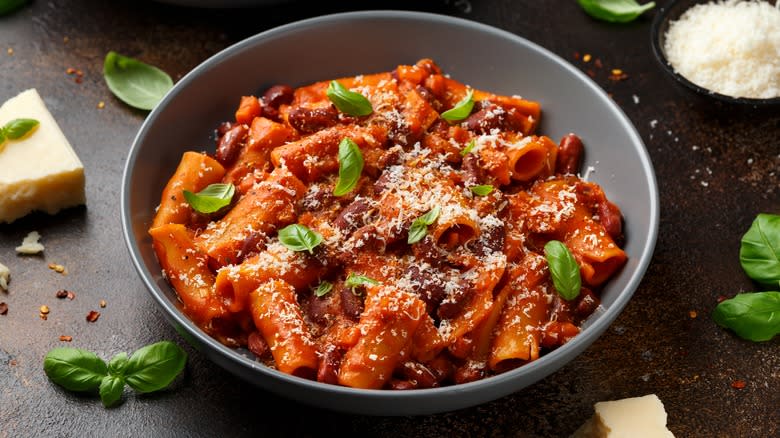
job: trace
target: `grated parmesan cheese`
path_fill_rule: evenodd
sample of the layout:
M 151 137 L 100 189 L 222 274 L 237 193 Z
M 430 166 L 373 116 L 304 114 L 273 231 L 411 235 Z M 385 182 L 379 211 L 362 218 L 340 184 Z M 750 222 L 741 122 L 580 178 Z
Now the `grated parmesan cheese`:
M 41 237 L 37 231 L 32 231 L 24 238 L 22 244 L 15 248 L 16 252 L 20 254 L 31 255 L 38 254 L 44 251 L 44 246 L 38 241 Z
M 665 49 L 668 59 L 674 70 L 692 82 L 709 90 L 733 97 L 768 98 L 780 96 L 780 6 L 774 7 L 765 1 L 726 1 L 695 5 L 683 14 L 679 20 L 671 22 L 665 37 Z
M 0 289 L 8 291 L 8 284 L 10 281 L 10 272 L 9 268 L 1 263 L 0 264 Z

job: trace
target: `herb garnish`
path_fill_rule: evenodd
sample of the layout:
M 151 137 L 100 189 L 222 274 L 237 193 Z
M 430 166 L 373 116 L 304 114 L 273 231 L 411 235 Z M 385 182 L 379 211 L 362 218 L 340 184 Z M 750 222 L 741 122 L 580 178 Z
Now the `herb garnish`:
M 340 112 L 353 116 L 367 116 L 373 112 L 372 106 L 368 99 L 360 93 L 351 91 L 333 79 L 329 85 L 326 92 L 328 98 L 336 107 Z
M 723 327 L 732 329 L 738 336 L 751 341 L 768 341 L 780 332 L 780 291 L 742 293 L 719 303 L 713 312 L 712 317 L 715 322 Z M 773 287 L 780 287 L 780 216 L 771 214 L 759 214 L 741 240 L 740 261 L 742 268 L 751 279 L 759 283 Z
M 19 8 L 27 2 L 27 0 L 0 0 L 0 16 L 8 14 L 14 11 Z
M 468 89 L 467 93 L 462 100 L 461 100 L 451 109 L 441 113 L 441 117 L 448 122 L 456 122 L 467 118 L 470 114 L 474 106 L 473 93 L 473 89 Z
M 329 293 L 332 289 L 333 288 L 333 284 L 327 281 L 321 281 L 315 289 L 314 292 L 315 296 L 320 297 L 321 297 Z
M 651 9 L 656 5 L 653 1 L 640 6 L 635 0 L 578 0 L 579 4 L 585 12 L 594 18 L 610 22 L 626 23 L 634 20 L 647 10 Z
M 18 118 L 10 121 L 0 128 L 0 149 L 7 139 L 16 140 L 20 139 L 29 133 L 39 125 L 39 121 L 34 119 L 22 118 Z
M 187 355 L 180 347 L 169 341 L 163 341 L 138 349 L 129 359 L 126 353 L 119 353 L 112 358 L 108 365 L 95 354 L 87 350 L 71 348 L 56 348 L 48 352 L 44 360 L 44 370 L 49 379 L 68 390 L 81 392 L 98 390 L 104 406 L 109 407 L 115 404 L 121 397 L 125 384 L 139 392 L 153 392 L 167 387 L 182 370 L 186 362 Z
M 555 289 L 566 300 L 573 300 L 579 295 L 581 287 L 581 282 L 580 269 L 574 257 L 564 243 L 556 240 L 551 240 L 544 246 L 544 250 Z
M 361 175 L 364 164 L 362 154 L 357 144 L 350 139 L 345 137 L 339 144 L 338 158 L 339 166 L 339 175 L 338 180 L 333 192 L 335 196 L 342 196 L 350 192 L 356 185 Z
M 472 138 L 468 144 L 460 152 L 460 156 L 464 156 L 471 152 L 475 148 L 476 144 L 476 140 Z
M 379 285 L 380 282 L 364 275 L 356 274 L 351 272 L 347 277 L 344 284 L 347 287 L 351 288 L 354 295 L 356 292 L 356 288 L 363 286 L 370 285 Z
M 323 239 L 322 235 L 301 224 L 291 224 L 279 230 L 278 235 L 279 241 L 290 250 L 298 252 L 303 251 L 307 251 L 311 254 L 313 253 L 313 249 L 319 245 Z
M 173 87 L 173 81 L 169 75 L 156 67 L 144 63 L 132 58 L 110 51 L 105 57 L 103 70 L 104 78 L 109 88 L 115 96 L 129 105 L 142 110 L 150 110 L 154 108 L 168 91 Z
M 408 244 L 413 244 L 423 239 L 427 233 L 427 227 L 435 222 L 438 217 L 440 212 L 440 206 L 436 206 L 425 214 L 414 220 L 409 230 L 407 241 Z
M 235 188 L 233 184 L 216 183 L 208 186 L 198 193 L 194 193 L 187 190 L 182 191 L 187 202 L 191 205 L 193 209 L 200 213 L 207 214 L 216 212 L 223 208 L 231 203 L 235 192 Z
M 491 193 L 494 189 L 495 188 L 491 185 L 475 185 L 468 188 L 475 194 L 481 196 L 485 196 Z

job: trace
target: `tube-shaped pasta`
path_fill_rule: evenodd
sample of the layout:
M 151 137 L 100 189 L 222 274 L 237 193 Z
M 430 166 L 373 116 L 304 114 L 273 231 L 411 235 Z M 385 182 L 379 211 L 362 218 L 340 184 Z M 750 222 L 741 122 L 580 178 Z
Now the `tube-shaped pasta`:
M 439 217 L 431 231 L 431 235 L 438 246 L 449 249 L 455 248 L 464 244 L 480 235 L 479 218 L 476 212 L 465 205 L 465 200 L 459 202 L 457 198 L 453 203 L 443 206 Z
M 286 125 L 278 123 L 264 117 L 255 117 L 251 122 L 246 145 L 240 152 L 235 164 L 229 169 L 225 177 L 225 182 L 237 184 L 248 174 L 256 170 L 263 170 L 268 162 L 271 150 L 283 144 L 294 137 L 294 130 Z
M 185 152 L 173 176 L 168 182 L 163 190 L 160 205 L 154 218 L 151 229 L 169 223 L 188 224 L 193 210 L 184 198 L 183 191 L 199 192 L 210 184 L 217 183 L 223 178 L 225 171 L 220 163 L 204 154 L 193 152 Z
M 247 307 L 247 298 L 251 292 L 264 283 L 272 279 L 279 279 L 299 290 L 304 288 L 313 283 L 323 273 L 323 268 L 312 258 L 302 253 L 294 252 L 278 242 L 274 241 L 268 245 L 265 251 L 247 259 L 239 265 L 232 265 L 220 269 L 216 277 L 215 292 L 225 302 L 228 309 L 232 312 L 239 312 Z
M 199 252 L 193 244 L 193 233 L 181 224 L 165 224 L 149 230 L 157 257 L 163 269 L 165 276 L 176 291 L 184 307 L 184 311 L 197 323 L 207 329 L 210 322 L 215 318 L 222 316 L 226 313 L 226 309 L 221 299 L 215 294 L 213 289 L 215 280 L 214 275 L 208 267 L 205 255 Z
M 493 349 L 490 355 L 489 362 L 490 368 L 499 373 L 515 367 L 519 364 L 538 359 L 542 334 L 540 327 L 547 317 L 548 307 L 547 299 L 540 286 L 538 286 L 530 289 L 522 287 L 513 291 L 508 299 L 501 317 L 496 327 L 496 333 L 493 343 Z
M 565 243 L 579 263 L 582 278 L 588 285 L 595 286 L 601 284 L 613 275 L 625 262 L 627 257 L 624 251 L 616 245 L 612 238 L 608 235 L 603 226 L 589 218 L 582 218 L 573 232 L 568 233 Z
M 548 176 L 553 173 L 557 151 L 557 146 L 552 140 L 545 136 L 538 137 L 534 136 L 532 137 L 527 137 L 507 147 L 506 152 L 509 167 L 512 179 L 523 182 L 542 177 Z
M 267 180 L 259 183 L 239 200 L 229 213 L 211 226 L 196 239 L 196 244 L 220 266 L 237 263 L 242 255 L 245 240 L 250 239 L 255 241 L 269 235 L 279 227 L 292 223 L 295 219 L 294 203 L 305 194 L 306 188 L 295 176 L 283 168 L 277 168 L 269 176 Z
M 344 354 L 339 371 L 338 378 L 339 384 L 355 388 L 380 389 L 391 377 L 394 369 L 408 357 L 412 337 L 425 315 L 425 304 L 412 293 L 400 290 L 390 286 L 382 286 L 370 288 L 365 305 L 365 309 L 361 316 L 358 326 L 361 334 L 359 341 Z
M 255 325 L 269 346 L 278 370 L 285 373 L 307 378 L 315 378 L 318 367 L 318 361 L 316 345 L 304 320 L 297 302 L 294 288 L 282 280 L 270 280 L 262 284 L 250 294 L 251 312 Z

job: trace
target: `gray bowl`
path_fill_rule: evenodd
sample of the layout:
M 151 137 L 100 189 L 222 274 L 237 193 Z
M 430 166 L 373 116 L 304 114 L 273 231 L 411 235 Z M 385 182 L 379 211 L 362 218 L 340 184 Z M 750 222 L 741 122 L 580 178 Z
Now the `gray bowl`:
M 229 371 L 262 388 L 308 404 L 353 413 L 383 415 L 409 415 L 437 413 L 476 405 L 513 393 L 549 375 L 576 357 L 599 337 L 622 310 L 638 286 L 651 259 L 656 240 L 659 220 L 658 194 L 654 173 L 644 145 L 629 120 L 607 95 L 585 75 L 549 51 L 513 34 L 466 20 L 424 13 L 385 11 L 374 11 L 331 15 L 293 23 L 253 36 L 213 56 L 180 80 L 145 121 L 132 145 L 123 177 L 122 222 L 125 239 L 138 272 L 171 323 L 202 353 Z M 585 164 L 597 168 L 591 177 L 624 212 L 628 263 L 603 291 L 601 308 L 587 320 L 583 332 L 569 343 L 528 365 L 481 381 L 440 388 L 405 391 L 361 390 L 319 383 L 283 374 L 258 363 L 248 351 L 228 348 L 205 334 L 185 316 L 172 288 L 163 280 L 147 231 L 162 190 L 185 150 L 214 150 L 210 134 L 220 122 L 231 119 L 241 95 L 255 94 L 274 84 L 283 82 L 294 86 L 334 77 L 389 70 L 402 63 L 411 64 L 424 57 L 433 58 L 448 74 L 475 87 L 505 94 L 518 94 L 541 102 L 543 110 L 542 132 L 556 139 L 572 131 L 583 137 L 586 147 Z

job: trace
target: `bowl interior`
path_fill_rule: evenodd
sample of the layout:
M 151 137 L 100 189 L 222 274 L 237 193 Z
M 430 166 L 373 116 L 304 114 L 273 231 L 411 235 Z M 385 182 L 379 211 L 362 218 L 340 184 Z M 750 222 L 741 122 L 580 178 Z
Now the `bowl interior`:
M 173 324 L 206 355 L 229 370 L 262 387 L 308 403 L 356 413 L 390 415 L 428 414 L 471 406 L 509 394 L 548 375 L 578 355 L 602 333 L 622 309 L 638 285 L 652 255 L 658 229 L 658 195 L 653 170 L 644 147 L 633 126 L 609 97 L 582 73 L 553 54 L 515 35 L 469 21 L 430 14 L 388 11 L 375 11 L 331 15 L 286 25 L 245 40 L 212 57 L 183 78 L 147 118 L 130 151 L 123 180 L 122 216 L 126 241 L 140 275 Z M 482 381 L 442 388 L 401 392 L 357 390 L 313 382 L 282 374 L 259 364 L 246 352 L 225 347 L 203 333 L 182 314 L 175 294 L 162 277 L 147 231 L 164 186 L 185 150 L 214 150 L 210 135 L 219 123 L 232 118 L 240 96 L 259 93 L 272 84 L 285 83 L 296 86 L 334 77 L 390 70 L 399 64 L 412 64 L 421 58 L 433 58 L 450 76 L 478 88 L 506 94 L 518 94 L 541 102 L 543 110 L 541 132 L 557 140 L 571 131 L 581 135 L 586 145 L 585 165 L 596 167 L 590 179 L 601 184 L 612 201 L 619 205 L 625 215 L 628 263 L 603 291 L 602 308 L 587 321 L 587 328 L 571 342 L 528 365 Z
M 657 11 L 651 26 L 651 44 L 654 55 L 664 71 L 677 83 L 683 87 L 696 93 L 706 99 L 734 105 L 760 107 L 769 107 L 780 106 L 780 97 L 765 99 L 739 97 L 739 98 L 718 93 L 698 85 L 692 82 L 682 75 L 676 72 L 668 60 L 665 49 L 666 35 L 672 22 L 676 21 L 690 8 L 698 4 L 712 3 L 712 0 L 672 0 Z

